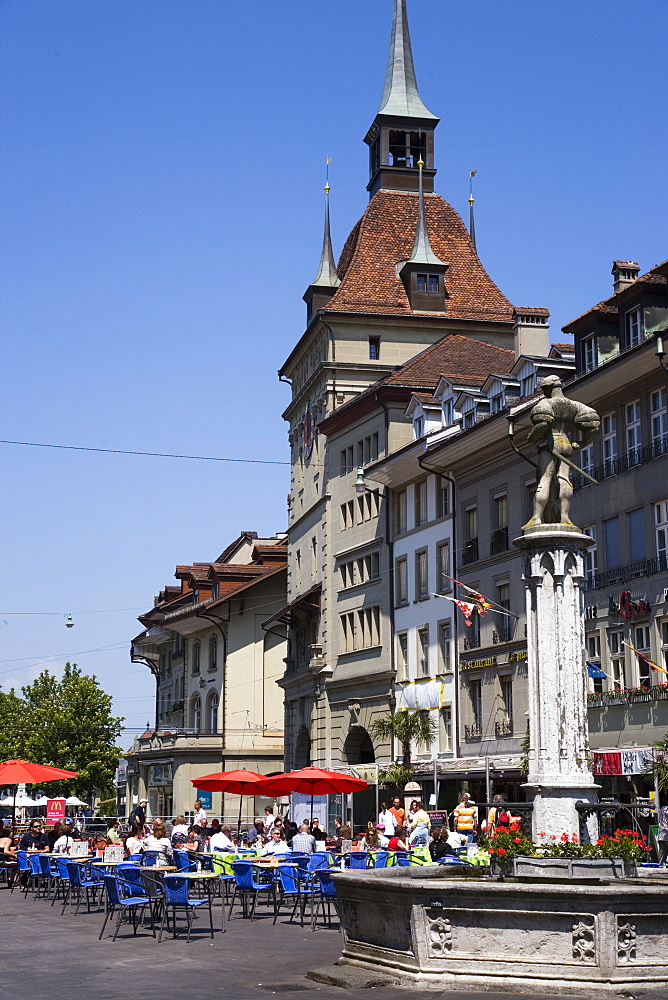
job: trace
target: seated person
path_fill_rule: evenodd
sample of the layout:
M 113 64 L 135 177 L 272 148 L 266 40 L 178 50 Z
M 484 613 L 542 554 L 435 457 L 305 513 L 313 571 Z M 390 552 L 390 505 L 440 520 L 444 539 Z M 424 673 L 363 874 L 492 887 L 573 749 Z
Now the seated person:
M 351 827 L 348 825 L 340 825 L 337 830 L 338 835 L 334 843 L 334 847 L 337 852 L 340 852 L 344 841 L 351 841 Z
M 317 818 L 313 818 L 311 826 L 311 834 L 315 839 L 316 841 L 320 841 L 324 842 L 327 836 L 326 831 L 321 828 L 319 824 L 319 819 Z
M 211 820 L 210 826 L 207 827 L 210 836 L 213 836 L 221 831 L 221 824 L 219 819 L 215 818 Z
M 304 821 L 301 825 L 298 832 L 293 835 L 290 846 L 292 850 L 300 853 L 311 854 L 317 849 L 317 842 L 314 837 L 310 832 L 308 821 Z
M 250 845 L 256 844 L 259 840 L 261 844 L 264 836 L 264 824 L 261 819 L 257 819 L 252 827 L 248 830 L 246 840 L 247 844 Z
M 235 845 L 232 836 L 232 831 L 230 825 L 224 825 L 219 832 L 212 834 L 209 846 L 212 851 L 229 852 L 235 850 Z
M 155 819 L 153 823 L 153 832 L 144 838 L 142 844 L 145 851 L 157 851 L 156 865 L 159 867 L 166 867 L 171 863 L 173 856 L 173 852 L 170 840 L 167 838 L 165 825 L 162 819 Z
M 188 839 L 186 843 L 181 846 L 189 852 L 204 852 L 206 849 L 206 839 L 202 833 L 202 828 L 198 825 L 190 825 L 188 832 Z
M 0 833 L 0 855 L 4 855 L 5 859 L 13 860 L 15 859 L 19 844 L 19 840 L 18 836 L 12 837 L 12 832 L 10 828 L 5 828 Z
M 432 860 L 437 861 L 446 856 L 452 856 L 457 857 L 457 849 L 448 840 L 449 831 L 441 827 L 435 827 L 432 832 L 432 840 L 429 846 L 429 849 Z
M 132 826 L 131 833 L 125 838 L 125 847 L 126 851 L 129 856 L 136 855 L 140 853 L 142 849 L 142 839 L 144 834 L 143 827 L 139 822 L 135 821 Z
M 394 834 L 389 840 L 388 844 L 388 848 L 393 851 L 406 851 L 409 849 L 406 843 L 406 828 L 398 825 L 395 829 Z
M 270 840 L 260 852 L 260 857 L 280 854 L 291 854 L 291 849 L 285 840 L 283 840 L 283 830 L 273 828 L 270 835 Z
M 184 815 L 178 815 L 175 819 L 171 833 L 171 840 L 172 846 L 178 847 L 180 845 L 185 844 L 188 839 L 188 828 L 185 817 Z
M 41 820 L 36 819 L 31 821 L 28 831 L 20 839 L 20 850 L 43 851 L 49 851 L 49 845 L 48 837 L 43 831 Z
M 54 853 L 61 854 L 68 853 L 74 841 L 73 832 L 73 825 L 71 820 L 67 820 L 60 825 L 60 835 L 54 844 L 52 849 Z
M 298 827 L 295 821 L 288 821 L 285 825 L 285 831 L 284 838 L 287 843 L 291 845 L 294 835 L 298 833 Z
M 121 837 L 119 831 L 119 819 L 110 819 L 108 822 L 107 837 L 109 844 L 118 845 L 122 843 Z

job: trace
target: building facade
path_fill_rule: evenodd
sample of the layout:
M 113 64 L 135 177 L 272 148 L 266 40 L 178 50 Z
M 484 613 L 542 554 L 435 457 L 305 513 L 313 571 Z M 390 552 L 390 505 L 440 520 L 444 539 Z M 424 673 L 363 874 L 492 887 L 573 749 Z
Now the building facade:
M 263 628 L 265 619 L 285 604 L 287 555 L 284 535 L 260 540 L 254 532 L 244 532 L 213 562 L 176 567 L 180 587 L 167 587 L 156 597 L 154 607 L 139 619 L 146 629 L 132 641 L 132 662 L 144 662 L 156 678 L 156 718 L 126 756 L 127 769 L 126 815 L 141 796 L 148 799 L 150 816 L 171 816 L 190 811 L 197 794 L 191 780 L 199 775 L 243 767 L 265 774 L 281 772 L 283 753 L 283 717 L 282 692 L 277 683 L 283 672 L 287 645 L 284 627 Z M 236 820 L 238 798 L 212 793 L 210 808 L 214 815 Z M 245 804 L 244 821 L 253 821 L 258 806 L 251 797 Z

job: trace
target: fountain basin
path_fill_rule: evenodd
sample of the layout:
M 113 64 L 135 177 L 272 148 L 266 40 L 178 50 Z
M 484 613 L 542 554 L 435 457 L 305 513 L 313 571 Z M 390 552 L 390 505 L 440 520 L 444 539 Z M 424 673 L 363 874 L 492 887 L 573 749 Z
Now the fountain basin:
M 334 873 L 344 941 L 341 962 L 381 971 L 405 983 L 435 989 L 457 986 L 500 991 L 530 986 L 534 991 L 586 992 L 627 985 L 668 986 L 668 879 L 658 877 L 645 880 L 581 878 L 518 877 L 502 881 L 459 866 L 431 868 L 398 868 Z

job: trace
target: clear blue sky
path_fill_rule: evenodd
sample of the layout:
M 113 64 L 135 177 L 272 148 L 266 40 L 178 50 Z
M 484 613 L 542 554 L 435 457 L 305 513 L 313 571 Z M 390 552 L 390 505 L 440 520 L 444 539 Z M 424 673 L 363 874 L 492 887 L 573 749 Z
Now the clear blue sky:
M 212 0 L 4 0 L 1 6 L 3 99 L 2 251 L 3 439 L 286 461 L 289 453 L 281 414 L 289 395 L 275 373 L 304 328 L 302 294 L 315 272 L 320 247 L 324 159 L 330 154 L 335 252 L 366 205 L 367 151 L 362 139 L 378 108 L 386 62 L 392 0 L 258 0 L 252 5 Z M 515 304 L 549 306 L 554 340 L 563 324 L 611 292 L 610 261 L 635 258 L 644 271 L 668 255 L 668 158 L 663 64 L 668 12 L 665 0 L 561 0 L 557 3 L 408 0 L 417 76 L 423 100 L 442 120 L 437 132 L 437 190 L 467 218 L 468 171 L 475 168 L 478 250 L 491 276 Z M 172 578 L 175 564 L 213 559 L 240 530 L 284 531 L 288 468 L 105 455 L 2 446 L 3 571 L 0 682 L 6 687 L 31 681 L 44 663 L 57 672 L 68 657 L 97 675 L 131 728 L 142 727 L 153 711 L 153 682 L 146 668 L 129 663 L 128 642 L 140 629 L 135 617 Z M 13 615 L 12 611 L 74 613 L 73 630 L 57 615 Z

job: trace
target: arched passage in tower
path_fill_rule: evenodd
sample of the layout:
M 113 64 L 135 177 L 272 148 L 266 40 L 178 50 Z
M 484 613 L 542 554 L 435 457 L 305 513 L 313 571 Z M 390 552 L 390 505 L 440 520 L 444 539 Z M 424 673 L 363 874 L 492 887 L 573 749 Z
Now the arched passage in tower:
M 366 729 L 361 726 L 354 726 L 350 730 L 344 744 L 344 759 L 347 764 L 354 765 L 370 764 L 375 763 L 375 751 L 370 737 Z

